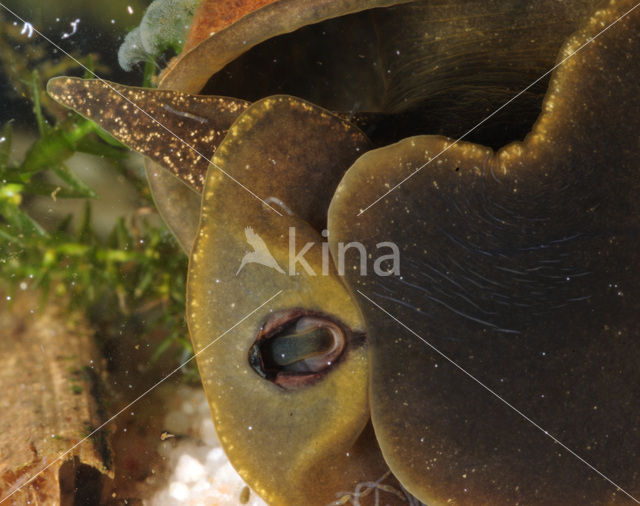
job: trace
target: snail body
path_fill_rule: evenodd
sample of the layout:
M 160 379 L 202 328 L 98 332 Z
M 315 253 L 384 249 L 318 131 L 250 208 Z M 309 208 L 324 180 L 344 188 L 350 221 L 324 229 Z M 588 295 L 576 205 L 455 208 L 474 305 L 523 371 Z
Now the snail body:
M 200 41 L 170 64 L 160 80 L 164 90 L 133 89 L 100 82 L 62 78 L 49 83 L 51 96 L 95 121 L 148 158 L 147 172 L 159 209 L 190 257 L 187 316 L 204 386 L 220 438 L 234 466 L 256 492 L 271 504 L 327 504 L 333 501 L 366 500 L 354 492 L 392 471 L 393 477 L 377 490 L 386 503 L 403 503 L 411 495 L 427 504 L 622 504 L 640 494 L 636 460 L 640 452 L 638 387 L 640 274 L 637 241 L 639 229 L 640 76 L 639 15 L 629 1 L 610 2 L 593 14 L 594 2 L 536 3 L 542 9 L 516 18 L 512 4 L 490 3 L 474 15 L 466 2 L 301 2 L 282 0 L 242 14 L 233 24 Z M 541 109 L 523 141 L 509 137 L 521 126 L 519 113 L 495 119 L 475 140 L 488 139 L 486 144 L 454 140 L 486 115 L 523 80 L 526 86 L 557 61 L 566 61 L 553 72 Z M 327 72 L 311 73 L 305 88 L 304 65 L 277 80 L 273 52 L 292 63 L 327 34 L 360 39 L 375 25 L 380 43 L 358 45 L 358 52 L 321 60 Z M 347 244 L 358 243 L 369 254 L 384 241 L 398 246 L 399 269 L 388 276 L 360 272 L 361 256 L 346 255 L 341 276 L 338 259 Z M 512 36 L 513 55 L 485 33 L 510 18 L 523 39 Z M 173 137 L 132 107 L 126 97 L 178 135 Z M 247 75 L 271 76 L 256 87 Z M 537 47 L 530 41 L 532 32 L 544 39 Z M 313 45 L 291 44 L 310 35 Z M 352 56 L 369 64 L 350 66 Z M 372 61 L 386 63 L 382 75 Z M 235 88 L 240 98 L 223 97 Z M 392 27 L 405 19 L 406 31 Z M 552 11 L 563 24 L 548 21 Z M 339 81 L 348 68 L 350 82 Z

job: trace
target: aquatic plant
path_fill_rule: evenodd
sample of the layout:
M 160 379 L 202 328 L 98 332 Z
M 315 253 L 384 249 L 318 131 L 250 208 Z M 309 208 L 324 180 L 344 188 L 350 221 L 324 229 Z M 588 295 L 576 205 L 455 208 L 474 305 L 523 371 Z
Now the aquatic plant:
M 141 211 L 153 204 L 146 183 L 122 162 L 128 154 L 121 144 L 91 121 L 74 114 L 69 115 L 44 93 L 44 82 L 54 75 L 75 70 L 78 65 L 69 60 L 52 63 L 39 43 L 34 43 L 27 57 L 16 57 L 11 41 L 19 35 L 19 29 L 6 22 L 0 40 L 0 58 L 16 91 L 31 99 L 39 134 L 21 160 L 13 158 L 13 121 L 3 125 L 0 140 L 0 280 L 10 299 L 16 290 L 36 289 L 41 291 L 44 305 L 51 290 L 74 308 L 104 318 L 107 314 L 116 328 L 136 314 L 145 314 L 144 334 L 160 328 L 166 337 L 155 354 L 160 354 L 173 344 L 182 343 L 179 348 L 188 354 L 192 347 L 185 337 L 186 329 L 183 316 L 186 260 L 179 252 L 179 247 L 164 226 L 150 225 L 142 212 L 128 220 L 121 216 L 106 238 L 98 237 L 92 223 L 92 201 L 97 194 L 69 169 L 66 161 L 76 153 L 86 153 L 111 163 L 116 174 L 122 175 L 140 191 Z M 49 197 L 53 208 L 63 199 L 85 199 L 85 205 L 78 227 L 71 227 L 71 215 L 54 224 L 43 224 L 33 217 L 30 202 L 32 196 Z M 74 55 L 87 68 L 103 72 L 104 66 L 96 62 L 96 56 Z

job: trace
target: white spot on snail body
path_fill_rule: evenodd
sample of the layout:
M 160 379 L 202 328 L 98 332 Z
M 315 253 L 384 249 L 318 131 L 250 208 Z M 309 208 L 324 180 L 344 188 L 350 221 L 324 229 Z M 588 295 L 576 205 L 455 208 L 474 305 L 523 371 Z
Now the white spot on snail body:
M 163 104 L 163 109 L 167 110 L 167 111 L 182 117 L 196 121 L 202 124 L 206 123 L 209 121 L 205 118 L 186 112 L 177 110 L 173 108 L 167 104 Z
M 265 199 L 265 203 L 270 204 L 268 205 L 274 204 L 278 206 L 289 215 L 291 216 L 294 214 L 292 210 L 281 200 L 275 196 L 271 196 Z

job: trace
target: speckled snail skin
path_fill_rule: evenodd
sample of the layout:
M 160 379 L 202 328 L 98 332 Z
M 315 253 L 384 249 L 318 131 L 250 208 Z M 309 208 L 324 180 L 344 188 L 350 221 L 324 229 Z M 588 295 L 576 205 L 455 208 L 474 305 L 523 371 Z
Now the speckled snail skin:
M 408 492 L 426 504 L 516 504 L 539 505 L 632 504 L 640 495 L 640 72 L 640 7 L 598 33 L 634 7 L 634 2 L 484 2 L 389 2 L 280 0 L 255 10 L 178 57 L 162 76 L 160 91 L 68 78 L 52 79 L 47 90 L 56 100 L 90 118 L 151 161 L 146 169 L 159 209 L 190 257 L 187 317 L 202 379 L 221 441 L 234 467 L 269 504 L 295 505 L 357 502 L 373 505 L 376 496 L 354 497 L 357 485 L 394 473 L 377 492 L 383 504 L 406 504 Z M 391 241 L 400 247 L 401 276 L 361 275 L 358 255 L 347 255 L 345 277 L 326 258 L 354 240 L 373 253 L 380 242 Z M 539 112 L 533 95 L 474 134 L 476 143 L 453 140 L 565 57 L 553 73 Z M 295 228 L 296 253 L 307 243 L 317 244 L 303 256 L 316 275 L 297 265 L 297 275 L 282 274 L 290 265 L 290 229 Z M 263 243 L 280 270 L 255 262 L 240 267 L 242 257 Z M 196 150 L 191 150 L 148 116 L 154 117 Z M 248 192 L 247 188 L 279 210 L 277 214 Z M 221 97 L 235 88 L 240 99 Z

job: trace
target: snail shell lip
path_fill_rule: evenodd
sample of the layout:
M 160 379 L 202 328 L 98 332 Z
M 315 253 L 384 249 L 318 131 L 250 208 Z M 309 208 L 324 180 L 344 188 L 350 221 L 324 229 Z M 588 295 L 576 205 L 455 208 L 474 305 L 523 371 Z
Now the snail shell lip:
M 349 346 L 356 346 L 364 344 L 364 334 L 352 331 L 334 318 L 321 312 L 300 308 L 294 308 L 272 314 L 263 324 L 260 329 L 253 345 L 249 351 L 249 361 L 252 367 L 259 375 L 286 390 L 294 390 L 314 385 L 324 377 L 332 368 L 342 361 Z M 314 371 L 310 372 L 283 370 L 278 371 L 264 363 L 261 347 L 267 341 L 276 337 L 289 330 L 300 332 L 314 327 L 328 329 L 334 338 L 334 344 L 324 357 L 309 360 L 314 361 Z

